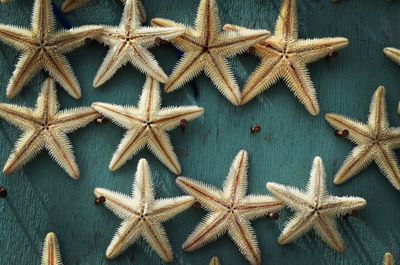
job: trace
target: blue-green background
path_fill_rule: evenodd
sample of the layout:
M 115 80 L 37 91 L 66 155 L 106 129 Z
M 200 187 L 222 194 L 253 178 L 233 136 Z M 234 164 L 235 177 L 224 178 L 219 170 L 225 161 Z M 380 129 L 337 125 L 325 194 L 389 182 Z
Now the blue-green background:
M 250 154 L 249 193 L 266 194 L 265 183 L 271 181 L 305 187 L 313 158 L 316 154 L 322 157 L 326 167 L 329 191 L 336 195 L 352 195 L 364 197 L 369 203 L 356 218 L 338 219 L 338 226 L 346 245 L 344 254 L 335 253 L 311 232 L 289 246 L 280 246 L 275 242 L 291 213 L 284 211 L 278 221 L 263 218 L 253 222 L 264 264 L 380 264 L 384 253 L 390 250 L 400 261 L 400 193 L 391 186 L 374 164 L 342 186 L 335 186 L 331 180 L 354 145 L 344 139 L 335 137 L 332 129 L 324 120 L 324 113 L 336 112 L 366 121 L 372 93 L 380 84 L 386 87 L 390 123 L 396 127 L 400 122 L 396 113 L 397 103 L 400 98 L 400 68 L 383 55 L 382 49 L 387 46 L 400 46 L 400 1 L 370 0 L 346 0 L 336 3 L 326 0 L 302 0 L 298 2 L 300 34 L 302 38 L 337 36 L 347 37 L 351 44 L 336 57 L 315 63 L 309 67 L 318 95 L 321 112 L 316 118 L 309 115 L 284 84 L 280 82 L 245 106 L 236 108 L 221 96 L 204 74 L 195 80 L 199 93 L 197 98 L 190 85 L 171 94 L 162 93 L 163 106 L 195 104 L 205 108 L 205 116 L 190 123 L 185 131 L 178 129 L 171 133 L 171 139 L 182 165 L 182 174 L 221 187 L 234 156 L 241 149 L 246 149 Z M 158 197 L 169 197 L 183 194 L 175 184 L 175 176 L 146 150 L 142 151 L 117 172 L 109 172 L 108 164 L 124 132 L 113 124 L 100 125 L 92 124 L 70 135 L 81 172 L 81 180 L 74 181 L 44 152 L 20 171 L 7 177 L 0 176 L 0 185 L 8 188 L 9 196 L 0 200 L 0 265 L 40 265 L 42 242 L 47 232 L 52 231 L 58 235 L 64 264 L 161 264 L 162 260 L 141 240 L 114 261 L 106 261 L 105 251 L 120 221 L 110 211 L 93 203 L 93 189 L 98 186 L 130 194 L 134 170 L 139 159 L 143 157 L 149 160 Z M 123 67 L 112 79 L 99 89 L 92 88 L 92 80 L 108 49 L 99 44 L 95 43 L 74 51 L 68 56 L 82 87 L 84 97 L 76 102 L 59 87 L 58 92 L 61 108 L 85 106 L 97 101 L 136 105 L 145 77 L 130 66 Z M 194 265 L 207 264 L 213 255 L 219 256 L 222 264 L 246 264 L 245 260 L 227 236 L 193 253 L 185 253 L 181 248 L 181 244 L 205 214 L 202 210 L 192 208 L 164 224 L 174 251 L 174 264 Z M 272 30 L 279 10 L 280 0 L 218 0 L 221 22 Z M 5 98 L 5 89 L 19 55 L 13 48 L 0 44 L 0 101 L 29 106 L 34 104 L 45 74 L 38 75 L 15 100 Z M 93 0 L 87 6 L 66 16 L 73 25 L 94 24 L 118 24 L 123 7 L 119 0 Z M 143 0 L 149 18 L 164 17 L 190 24 L 194 22 L 198 0 Z M 29 26 L 32 2 L 28 0 L 14 0 L 10 4 L 0 5 L 0 23 Z M 2 120 L 0 124 L 0 165 L 4 165 L 20 132 Z M 230 60 L 238 81 L 241 87 L 259 60 L 247 54 Z M 177 59 L 173 48 L 157 47 L 153 51 L 166 73 L 170 73 Z M 250 135 L 250 127 L 257 123 L 263 128 L 259 134 Z

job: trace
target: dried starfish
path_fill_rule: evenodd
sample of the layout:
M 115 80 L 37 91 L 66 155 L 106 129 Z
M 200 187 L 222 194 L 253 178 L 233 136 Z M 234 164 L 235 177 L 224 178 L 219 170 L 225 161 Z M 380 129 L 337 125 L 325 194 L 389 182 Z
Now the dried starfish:
M 169 262 L 173 260 L 173 253 L 164 229 L 161 223 L 166 221 L 185 210 L 193 204 L 193 198 L 189 196 L 185 196 L 170 198 L 166 198 L 155 200 L 154 195 L 154 190 L 149 165 L 145 159 L 140 159 L 137 168 L 131 197 L 117 192 L 110 191 L 106 189 L 96 188 L 94 193 L 97 198 L 103 196 L 105 199 L 105 206 L 109 209 L 116 215 L 123 220 L 112 241 L 106 251 L 106 258 L 111 259 L 116 258 L 138 239 L 139 235 L 143 237 L 165 262 Z
M 385 252 L 383 263 L 383 265 L 394 265 L 394 261 L 393 257 L 391 253 L 387 252 L 386 254 Z
M 215 0 L 201 0 L 198 10 L 194 28 L 170 20 L 157 18 L 152 20 L 152 25 L 164 27 L 184 27 L 186 30 L 184 34 L 172 40 L 172 42 L 176 47 L 184 52 L 182 59 L 178 63 L 165 87 L 165 92 L 172 92 L 184 85 L 196 76 L 202 71 L 210 78 L 220 92 L 232 103 L 236 105 L 240 104 L 240 91 L 229 65 L 227 58 L 246 51 L 249 47 L 266 39 L 269 35 L 269 31 L 259 30 L 241 30 L 238 32 L 221 32 L 219 19 L 218 8 Z
M 91 0 L 65 0 L 62 6 L 62 11 L 66 13 L 69 12 L 70 12 L 84 5 L 90 1 Z M 140 20 L 143 24 L 146 20 L 146 13 L 142 2 L 140 1 L 142 0 L 137 0 L 139 16 L 140 16 Z M 121 2 L 125 2 L 125 0 L 121 0 Z
M 391 60 L 400 65 L 400 49 L 398 49 L 390 47 L 385 47 L 383 51 Z M 400 113 L 400 102 L 398 105 L 398 109 L 397 111 L 399 115 Z
M 358 173 L 374 160 L 382 172 L 396 189 L 400 190 L 400 173 L 394 150 L 400 147 L 400 127 L 389 127 L 388 116 L 386 108 L 385 95 L 385 89 L 381 85 L 374 94 L 370 108 L 370 112 L 367 125 L 344 116 L 333 114 L 327 114 L 326 119 L 333 127 L 339 130 L 344 130 L 348 131 L 348 139 L 357 145 L 346 159 L 344 163 L 336 175 L 334 181 L 335 184 L 342 184 Z
M 138 105 L 139 107 L 125 106 L 103 103 L 93 103 L 92 107 L 101 114 L 110 119 L 120 126 L 128 130 L 114 154 L 109 166 L 109 170 L 116 170 L 126 163 L 126 161 L 143 148 L 146 144 L 158 159 L 163 163 L 173 172 L 178 175 L 181 171 L 181 168 L 168 136 L 167 132 L 177 127 L 182 120 L 188 121 L 197 118 L 203 114 L 203 109 L 196 106 L 189 106 L 161 108 L 161 103 L 159 82 L 147 76 Z
M 81 97 L 81 89 L 69 63 L 63 54 L 67 53 L 84 44 L 86 40 L 94 37 L 101 32 L 101 27 L 97 26 L 84 26 L 67 30 L 61 30 L 55 33 L 55 25 L 54 16 L 52 12 L 50 0 L 35 0 L 34 4 L 31 29 L 27 29 L 15 26 L 4 25 L 0 24 L 0 40 L 22 52 L 22 53 L 7 87 L 7 96 L 11 98 L 15 97 L 22 89 L 30 79 L 42 69 L 44 69 L 72 96 L 77 99 Z
M 43 247 L 42 261 L 41 265 L 62 265 L 61 255 L 60 254 L 58 242 L 55 234 L 53 233 L 48 233 L 46 236 L 45 241 Z
M 50 79 L 46 79 L 43 85 L 36 104 L 36 108 L 30 108 L 8 104 L 0 104 L 0 117 L 24 131 L 24 132 L 17 142 L 13 151 L 4 167 L 3 172 L 6 175 L 21 167 L 36 156 L 42 149 L 47 149 L 54 160 L 74 179 L 79 179 L 79 170 L 74 158 L 72 147 L 66 135 L 84 126 L 100 116 L 95 110 L 89 107 L 77 108 L 67 110 L 59 111 L 59 105 L 57 99 L 54 81 Z
M 283 0 L 281 10 L 276 23 L 274 35 L 269 38 L 262 43 L 255 46 L 255 52 L 257 56 L 261 58 L 261 63 L 253 74 L 249 78 L 242 92 L 242 98 L 241 105 L 245 104 L 258 95 L 269 88 L 281 78 L 285 80 L 287 85 L 298 99 L 313 116 L 319 114 L 319 107 L 314 86 L 310 78 L 306 65 L 326 56 L 339 49 L 343 48 L 348 45 L 348 40 L 344 38 L 298 39 L 297 11 L 296 0 Z M 243 27 L 234 26 L 229 24 L 224 26 L 224 30 L 233 30 L 231 31 L 243 30 Z
M 291 242 L 305 233 L 312 229 L 331 247 L 337 251 L 344 252 L 344 243 L 336 227 L 335 220 L 338 216 L 346 215 L 354 210 L 364 207 L 367 203 L 364 199 L 357 197 L 338 197 L 327 194 L 326 186 L 326 175 L 323 163 L 320 157 L 315 157 L 313 163 L 307 188 L 305 192 L 298 190 L 297 188 L 269 182 L 267 185 L 268 190 L 295 212 L 295 216 L 287 223 L 278 240 L 278 243 L 284 245 Z
M 218 258 L 219 257 L 213 256 L 211 260 L 210 261 L 209 265 L 220 265 L 220 262 Z
M 168 78 L 163 71 L 151 53 L 147 49 L 155 45 L 156 39 L 160 39 L 169 40 L 182 34 L 185 31 L 181 28 L 142 27 L 140 22 L 136 0 L 127 0 L 125 4 L 123 15 L 119 26 L 105 26 L 103 34 L 99 36 L 98 40 L 110 48 L 93 82 L 93 87 L 98 87 L 103 84 L 113 76 L 118 69 L 129 62 L 142 72 L 161 82 L 166 82 Z
M 246 196 L 247 182 L 248 155 L 246 151 L 242 150 L 236 156 L 232 164 L 222 191 L 208 184 L 204 184 L 198 181 L 183 177 L 178 177 L 176 181 L 179 186 L 186 192 L 193 197 L 206 209 L 210 212 L 183 244 L 183 249 L 187 251 L 193 251 L 216 239 L 227 232 L 238 247 L 240 251 L 252 265 L 260 264 L 261 259 L 257 241 L 253 230 L 250 225 L 250 221 L 281 209 L 283 204 L 270 196 L 262 195 L 250 195 Z

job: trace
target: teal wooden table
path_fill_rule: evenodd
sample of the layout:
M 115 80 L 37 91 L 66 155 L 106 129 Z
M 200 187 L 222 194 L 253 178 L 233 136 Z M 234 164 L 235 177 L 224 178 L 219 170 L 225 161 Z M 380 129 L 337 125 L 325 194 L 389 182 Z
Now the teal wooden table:
M 333 185 L 333 177 L 353 146 L 348 140 L 334 136 L 333 130 L 324 119 L 324 113 L 331 112 L 345 114 L 366 122 L 371 96 L 379 85 L 386 86 L 390 124 L 399 127 L 399 118 L 395 113 L 400 96 L 400 68 L 383 55 L 382 49 L 387 46 L 400 47 L 400 1 L 368 0 L 343 0 L 336 4 L 326 0 L 303 0 L 298 2 L 300 37 L 305 38 L 332 36 L 348 37 L 350 44 L 335 57 L 315 63 L 310 66 L 311 75 L 317 89 L 322 112 L 316 118 L 310 115 L 281 81 L 244 107 L 235 107 L 220 95 L 209 80 L 203 75 L 196 79 L 197 97 L 190 85 L 171 94 L 162 93 L 163 105 L 197 105 L 205 108 L 205 116 L 189 123 L 185 131 L 178 129 L 171 133 L 171 139 L 182 165 L 182 174 L 220 187 L 227 174 L 232 159 L 240 149 L 246 149 L 250 154 L 249 192 L 267 194 L 264 183 L 272 181 L 305 188 L 314 155 L 321 156 L 326 165 L 329 192 L 336 195 L 353 195 L 365 198 L 369 204 L 355 217 L 339 220 L 338 226 L 346 245 L 345 253 L 337 254 L 311 232 L 287 247 L 278 245 L 276 240 L 291 212 L 283 211 L 278 221 L 265 218 L 253 222 L 261 251 L 263 264 L 380 264 L 385 252 L 390 251 L 400 261 L 400 193 L 393 188 L 374 164 L 342 186 Z M 0 265 L 40 264 L 42 242 L 47 232 L 52 231 L 58 235 L 64 264 L 162 264 L 161 259 L 141 240 L 113 262 L 106 260 L 104 253 L 121 221 L 104 207 L 94 205 L 94 187 L 102 187 L 130 194 L 135 168 L 140 157 L 148 159 L 153 175 L 157 197 L 170 197 L 183 194 L 175 184 L 175 176 L 147 151 L 142 151 L 118 171 L 110 172 L 107 165 L 124 132 L 112 123 L 101 125 L 93 124 L 70 135 L 81 172 L 81 180 L 74 181 L 44 152 L 20 171 L 7 177 L 0 176 L 0 185 L 7 188 L 8 196 L 0 201 Z M 58 87 L 59 98 L 62 108 L 90 105 L 94 101 L 110 102 L 135 105 L 146 77 L 129 66 L 122 68 L 112 79 L 99 89 L 92 88 L 92 81 L 107 49 L 98 43 L 93 43 L 69 54 L 69 58 L 82 87 L 83 97 L 77 102 Z M 213 255 L 219 256 L 222 264 L 246 264 L 245 260 L 227 236 L 193 253 L 185 253 L 180 246 L 205 213 L 200 209 L 191 208 L 165 224 L 174 252 L 174 264 L 196 265 L 207 264 Z M 221 22 L 272 30 L 280 5 L 280 0 L 246 0 L 238 1 L 218 0 Z M 0 102 L 32 106 L 46 74 L 38 75 L 15 100 L 5 98 L 5 90 L 19 53 L 10 47 L 0 44 Z M 118 24 L 123 6 L 116 0 L 93 0 L 89 5 L 66 16 L 72 25 L 91 24 Z M 194 21 L 198 0 L 143 0 L 149 18 L 164 17 L 190 24 Z M 32 4 L 29 0 L 0 5 L 0 23 L 28 26 Z M 0 124 L 0 165 L 4 165 L 20 132 L 2 120 Z M 234 72 L 241 87 L 257 64 L 257 58 L 243 54 L 231 60 Z M 152 50 L 168 75 L 177 60 L 174 48 L 159 47 Z M 259 134 L 250 134 L 250 128 L 257 123 L 263 128 Z

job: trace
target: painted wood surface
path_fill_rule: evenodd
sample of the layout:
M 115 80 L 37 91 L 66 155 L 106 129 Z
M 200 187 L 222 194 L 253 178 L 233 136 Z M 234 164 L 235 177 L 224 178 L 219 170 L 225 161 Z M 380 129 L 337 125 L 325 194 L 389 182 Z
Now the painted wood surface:
M 246 149 L 250 154 L 249 192 L 267 194 L 265 183 L 270 180 L 303 188 L 306 184 L 313 157 L 319 154 L 323 159 L 327 170 L 329 192 L 333 194 L 362 196 L 369 204 L 358 216 L 339 220 L 338 226 L 346 244 L 345 254 L 335 253 L 312 233 L 287 246 L 280 246 L 275 242 L 291 212 L 283 211 L 278 221 L 263 218 L 253 222 L 261 251 L 263 264 L 380 264 L 384 253 L 390 251 L 400 261 L 400 193 L 391 186 L 374 164 L 342 186 L 334 186 L 333 177 L 353 146 L 349 141 L 333 136 L 333 130 L 324 120 L 324 113 L 335 112 L 366 121 L 372 93 L 380 84 L 386 87 L 390 122 L 394 127 L 399 125 L 396 109 L 400 96 L 400 68 L 383 55 L 382 49 L 387 46 L 400 47 L 400 2 L 379 0 L 343 0 L 336 4 L 326 0 L 302 0 L 298 2 L 300 34 L 302 38 L 341 36 L 349 38 L 351 44 L 336 57 L 314 63 L 309 68 L 317 90 L 322 113 L 316 117 L 311 117 L 281 81 L 244 107 L 235 107 L 222 97 L 204 75 L 196 79 L 197 95 L 190 84 L 171 94 L 162 94 L 164 106 L 196 104 L 205 108 L 205 116 L 190 123 L 184 132 L 178 128 L 170 134 L 182 167 L 182 174 L 221 187 L 232 159 L 240 149 Z M 102 187 L 126 193 L 130 192 L 137 161 L 143 157 L 149 160 L 158 197 L 169 197 L 183 194 L 175 184 L 175 176 L 147 151 L 142 151 L 118 171 L 110 172 L 107 165 L 125 131 L 111 123 L 102 125 L 93 124 L 70 135 L 81 172 L 80 181 L 71 180 L 47 154 L 43 153 L 17 173 L 7 177 L 0 176 L 0 185 L 8 189 L 8 197 L 0 200 L 0 264 L 40 264 L 42 242 L 47 232 L 52 231 L 58 235 L 64 264 L 162 264 L 161 260 L 142 240 L 114 261 L 106 261 L 105 251 L 121 221 L 104 207 L 94 205 L 94 187 Z M 145 77 L 130 66 L 123 67 L 112 79 L 99 89 L 92 88 L 92 80 L 108 48 L 94 42 L 68 55 L 83 90 L 83 98 L 76 102 L 58 87 L 58 94 L 62 108 L 90 105 L 93 101 L 111 102 L 121 104 L 136 104 Z M 206 212 L 192 208 L 165 224 L 174 252 L 174 264 L 196 265 L 207 264 L 212 256 L 218 256 L 223 264 L 246 264 L 245 260 L 227 236 L 193 253 L 185 253 L 180 246 Z M 280 5 L 280 0 L 247 0 L 237 1 L 219 0 L 221 22 L 272 30 Z M 0 101 L 30 106 L 34 104 L 45 74 L 38 75 L 15 100 L 5 98 L 5 89 L 19 54 L 10 47 L 0 44 Z M 120 0 L 93 0 L 88 6 L 68 15 L 67 19 L 74 25 L 91 24 L 118 24 L 122 10 Z M 190 24 L 194 21 L 198 0 L 143 0 L 149 17 L 164 17 Z M 29 26 L 32 2 L 28 0 L 21 0 L 0 6 L 0 23 Z M 0 164 L 4 165 L 20 132 L 2 120 L 0 124 Z M 242 55 L 231 60 L 234 72 L 241 87 L 257 64 L 257 59 L 249 55 Z M 177 60 L 174 48 L 156 47 L 153 51 L 166 72 L 170 73 Z M 250 134 L 250 128 L 257 123 L 263 128 L 259 134 Z

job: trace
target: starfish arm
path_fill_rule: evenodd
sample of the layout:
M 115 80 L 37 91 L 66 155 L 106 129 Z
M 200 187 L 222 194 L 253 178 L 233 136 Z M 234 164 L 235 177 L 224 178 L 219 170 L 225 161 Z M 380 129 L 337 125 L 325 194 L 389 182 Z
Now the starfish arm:
M 143 225 L 144 229 L 143 230 L 143 236 L 145 239 L 150 245 L 154 251 L 156 251 L 159 256 L 166 262 L 171 262 L 173 259 L 173 253 L 166 233 L 164 229 L 160 223 L 156 221 L 154 222 L 144 222 Z
M 126 0 L 125 3 L 124 9 L 119 27 L 124 29 L 125 33 L 131 32 L 139 28 L 141 23 L 140 20 L 140 16 L 138 11 L 137 0 Z
M 383 265 L 393 265 L 395 264 L 394 261 L 392 254 L 387 252 L 386 254 L 385 252 L 383 263 Z
M 293 53 L 295 57 L 300 57 L 303 63 L 307 64 L 313 62 L 330 55 L 334 51 L 342 49 L 348 45 L 348 39 L 340 37 L 335 37 L 333 38 L 312 39 L 300 40 L 296 41 L 292 47 L 288 51 L 289 53 Z
M 75 75 L 70 65 L 65 56 L 56 53 L 44 52 L 45 68 L 49 73 L 64 89 L 67 93 L 76 99 L 81 98 L 81 90 L 79 84 Z
M 339 252 L 343 252 L 344 250 L 344 245 L 343 240 L 340 235 L 337 229 L 335 222 L 332 217 L 323 217 L 319 216 L 316 220 L 314 224 L 314 228 L 317 233 L 323 241 L 325 241 L 328 245 L 334 249 Z
M 249 195 L 244 198 L 237 204 L 236 208 L 236 212 L 245 218 L 251 220 L 253 220 L 263 216 L 267 216 L 268 214 L 276 212 L 280 210 L 284 207 L 283 203 L 273 197 L 264 195 Z
M 207 62 L 204 67 L 204 70 L 206 74 L 212 81 L 222 95 L 226 97 L 232 104 L 236 105 L 240 105 L 241 97 L 240 90 L 236 81 L 233 73 L 227 60 L 219 55 L 210 53 Z
M 59 104 L 57 99 L 57 95 L 54 81 L 50 78 L 47 78 L 43 83 L 42 87 L 36 102 L 35 109 L 35 114 L 37 114 L 42 120 L 53 116 L 57 114 L 59 109 Z
M 14 98 L 22 89 L 33 77 L 36 74 L 42 69 L 42 65 L 39 59 L 39 53 L 37 52 L 32 53 L 22 54 L 19 59 L 15 69 L 9 82 L 7 86 L 6 94 L 8 98 Z
M 146 22 L 147 18 L 147 17 L 146 13 L 145 8 L 142 1 L 141 0 L 137 0 L 138 12 L 139 12 L 140 22 L 142 23 Z
M 223 193 L 226 200 L 229 200 L 232 205 L 234 205 L 239 201 L 244 198 L 247 190 L 248 182 L 247 178 L 248 160 L 248 154 L 245 150 L 241 150 L 235 157 L 232 163 L 226 180 L 223 186 Z
M 400 148 L 400 127 L 395 127 L 397 128 L 388 128 L 386 132 L 381 136 L 381 141 L 386 144 L 389 148 L 394 149 Z
M 220 30 L 220 25 L 219 12 L 216 0 L 201 0 L 198 8 L 197 15 L 195 23 L 195 30 L 203 36 L 202 39 L 206 39 L 207 43 L 202 44 L 209 46 L 208 44 L 212 43 L 219 34 Z
M 93 81 L 93 86 L 97 88 L 102 85 L 106 82 L 113 77 L 116 72 L 129 61 L 129 57 L 125 55 L 127 54 L 128 44 L 122 43 L 123 44 L 115 45 L 110 48 L 99 69 L 97 72 L 95 77 Z
M 152 124 L 156 126 L 160 126 L 164 130 L 169 131 L 179 126 L 179 125 L 182 120 L 189 121 L 195 119 L 199 117 L 204 113 L 204 109 L 199 107 L 193 106 L 181 106 L 179 107 L 173 107 L 165 108 L 158 112 L 156 116 L 152 118 Z
M 165 86 L 165 90 L 167 93 L 172 92 L 183 86 L 200 74 L 201 71 L 203 71 L 205 62 L 204 56 L 200 50 L 196 52 L 189 52 L 185 53 L 175 67 L 168 81 Z
M 206 209 L 213 211 L 222 210 L 227 209 L 227 202 L 223 199 L 223 195 L 222 191 L 213 186 L 203 183 L 199 181 L 184 177 L 178 177 L 176 180 L 176 184 L 185 192 L 193 197 L 197 201 Z
M 325 118 L 328 123 L 333 127 L 338 130 L 347 130 L 349 133 L 347 137 L 348 139 L 357 144 L 360 144 L 364 142 L 369 138 L 370 138 L 370 133 L 367 126 L 364 124 L 358 121 L 356 121 L 352 119 L 345 116 L 331 113 L 327 114 L 326 114 Z
M 88 124 L 101 116 L 100 114 L 90 107 L 83 107 L 79 108 L 76 108 L 59 112 L 55 117 L 55 127 L 59 128 L 65 132 L 65 133 L 69 133 L 86 126 Z
M 108 118 L 121 127 L 126 129 L 130 129 L 135 127 L 139 127 L 144 125 L 144 119 L 142 119 L 140 112 L 137 108 L 132 107 L 128 107 L 112 104 L 98 102 L 92 103 L 92 108 L 96 110 L 99 113 Z
M 231 221 L 228 231 L 229 235 L 238 247 L 240 251 L 252 265 L 259 265 L 261 261 L 261 257 L 256 237 L 254 231 L 250 226 L 250 222 L 237 216 Z
M 326 185 L 326 175 L 324 166 L 321 158 L 319 157 L 315 157 L 313 163 L 308 184 L 307 185 L 307 195 L 312 202 L 316 205 L 320 205 L 323 199 L 327 194 Z
M 280 11 L 275 27 L 275 36 L 284 37 L 282 38 L 289 39 L 297 39 L 298 37 L 298 32 L 297 11 L 297 7 L 296 0 L 283 0 L 282 3 Z
M 136 36 L 138 36 L 138 41 L 142 47 L 151 47 L 155 45 L 156 38 L 158 37 L 164 40 L 170 40 L 175 38 L 181 35 L 185 32 L 185 29 L 181 27 L 170 27 L 166 28 L 162 27 L 140 27 L 135 33 Z
M 145 146 L 148 140 L 146 128 L 141 128 L 139 129 L 132 129 L 127 132 L 121 141 L 117 149 L 113 155 L 112 159 L 109 165 L 109 170 L 114 171 L 118 169 L 125 164 L 127 160 L 128 160 L 132 157 Z
M 182 196 L 178 197 L 163 199 L 156 200 L 152 206 L 151 212 L 148 215 L 160 222 L 162 222 L 166 221 L 170 219 L 189 208 L 193 203 L 194 201 L 193 197 L 189 196 Z
M 148 146 L 154 155 L 166 166 L 174 173 L 178 176 L 181 172 L 181 167 L 176 155 L 171 144 L 169 137 L 165 131 L 150 128 L 149 133 L 149 137 Z
M 62 262 L 59 247 L 58 241 L 55 234 L 53 233 L 48 233 L 46 236 L 45 241 L 43 247 L 42 261 L 41 264 L 44 265 L 62 265 Z
M 40 39 L 44 39 L 44 35 L 45 37 L 49 32 L 53 32 L 55 28 L 55 21 L 54 16 L 52 12 L 51 0 L 35 0 L 34 3 L 33 12 L 33 16 L 31 20 L 31 24 L 32 30 Z
M 222 56 L 231 57 L 237 54 L 243 53 L 248 50 L 248 48 L 252 46 L 260 43 L 266 40 L 269 36 L 270 32 L 266 30 L 239 30 L 237 31 L 228 31 L 220 35 L 220 40 L 212 47 L 218 48 L 218 53 Z
M 217 212 L 213 213 L 207 215 L 198 225 L 183 244 L 182 247 L 185 251 L 191 252 L 195 250 L 200 248 L 208 243 L 214 241 L 221 236 L 227 231 L 229 224 L 229 212 Z
M 106 199 L 104 205 L 110 210 L 118 217 L 125 220 L 128 219 L 136 214 L 139 215 L 137 209 L 138 206 L 133 199 L 128 196 L 118 192 L 111 191 L 107 189 L 99 188 L 94 189 L 94 195 L 98 198 L 102 196 Z
M 376 133 L 378 135 L 387 130 L 389 126 L 388 120 L 388 116 L 386 106 L 385 93 L 385 89 L 383 86 L 379 86 L 381 87 L 378 87 L 373 96 L 372 101 L 370 107 L 370 114 L 368 118 L 368 124 Z
M 298 99 L 306 108 L 309 112 L 311 114 L 315 116 L 319 114 L 319 107 L 314 86 L 310 78 L 309 73 L 304 64 L 300 62 L 287 60 L 285 64 L 286 64 L 286 70 L 283 77 L 287 85 Z
M 215 256 L 214 255 L 210 261 L 209 265 L 221 265 L 219 260 L 218 257 Z
M 400 190 L 400 173 L 398 163 L 395 152 L 392 150 L 386 147 L 379 144 L 378 143 L 379 149 L 379 150 L 376 155 L 375 161 L 380 169 L 393 186 L 398 190 Z
M 54 130 L 48 130 L 45 136 L 45 145 L 48 150 L 50 155 L 68 174 L 71 178 L 75 179 L 79 179 L 80 175 L 78 166 L 76 163 L 75 158 L 73 152 L 73 148 L 65 133 L 56 129 Z
M 29 51 L 31 47 L 32 48 L 33 48 L 35 44 L 32 38 L 32 33 L 28 30 L 23 28 L 6 25 L 0 24 L 0 41 L 1 41 L 8 45 L 13 47 L 19 51 Z
M 385 55 L 391 59 L 393 61 L 398 64 L 400 64 L 400 50 L 395 48 L 389 47 L 385 47 L 383 51 L 384 51 Z
M 22 135 L 16 143 L 15 148 L 12 152 L 5 165 L 3 169 L 3 175 L 7 175 L 20 168 L 35 157 L 44 147 L 44 143 L 42 138 L 39 132 L 35 131 L 28 131 Z
M 332 196 L 328 196 L 324 202 L 320 204 L 319 211 L 321 214 L 325 215 L 338 216 L 342 216 L 350 213 L 354 210 L 357 210 L 362 208 L 366 206 L 367 203 L 365 199 L 358 197 L 348 196 L 342 197 Z
M 53 40 L 48 45 L 52 47 L 55 52 L 62 53 L 67 53 L 73 51 L 73 50 L 82 46 L 86 43 L 88 39 L 92 39 L 101 33 L 103 27 L 99 26 L 83 26 L 74 28 L 67 30 L 63 30 L 56 33 Z
M 285 186 L 280 184 L 269 182 L 268 182 L 266 186 L 269 191 L 276 197 L 283 202 L 292 209 L 295 210 L 303 210 L 305 206 L 306 207 L 307 207 L 311 206 L 311 204 L 308 200 L 307 196 L 304 194 L 298 189 L 294 187 Z
M 65 13 L 71 12 L 72 11 L 80 7 L 89 2 L 89 0 L 65 0 L 62 5 L 61 8 L 61 10 Z
M 342 184 L 365 168 L 372 162 L 373 158 L 373 153 L 374 146 L 370 144 L 371 145 L 362 145 L 355 147 L 346 159 L 336 175 L 334 181 L 335 184 Z
M 264 91 L 268 89 L 275 83 L 276 83 L 281 76 L 279 69 L 282 67 L 281 58 L 276 56 L 271 55 L 268 59 L 264 59 L 254 72 L 251 75 L 247 81 L 242 92 L 242 97 L 241 102 L 242 106 Z
M 289 221 L 286 225 L 278 239 L 278 243 L 282 245 L 285 245 L 295 240 L 300 237 L 311 229 L 312 229 L 314 221 L 316 217 L 315 213 L 310 212 L 312 213 L 304 213 L 298 214 Z
M 117 257 L 122 253 L 137 240 L 143 231 L 143 225 L 139 218 L 134 218 L 136 219 L 130 220 L 130 219 L 122 222 L 121 226 L 119 227 L 112 240 L 106 251 L 106 258 L 111 260 Z
M 34 110 L 30 108 L 23 107 L 10 104 L 6 104 L 2 103 L 1 105 L 0 103 L 0 117 L 4 119 L 11 124 L 16 126 L 21 129 L 25 130 L 30 129 L 34 129 L 35 126 L 37 122 L 35 118 L 34 117 Z
M 139 100 L 138 107 L 141 111 L 146 113 L 146 120 L 150 120 L 151 119 L 152 113 L 156 113 L 160 110 L 161 106 L 160 83 L 156 80 L 153 78 L 147 75 L 145 83 L 143 87 L 141 95 Z
M 146 159 L 140 159 L 138 163 L 137 168 L 135 175 L 135 178 L 132 190 L 132 196 L 135 202 L 137 202 L 140 208 L 140 212 L 144 211 L 146 207 L 151 207 L 154 201 L 154 186 L 152 182 L 150 168 L 148 163 Z

